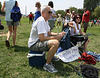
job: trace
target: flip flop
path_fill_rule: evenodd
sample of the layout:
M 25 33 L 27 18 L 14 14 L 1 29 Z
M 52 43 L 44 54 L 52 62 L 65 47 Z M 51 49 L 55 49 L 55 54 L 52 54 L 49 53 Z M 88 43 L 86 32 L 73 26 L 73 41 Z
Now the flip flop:
M 5 41 L 7 47 L 10 47 L 10 44 L 8 40 Z

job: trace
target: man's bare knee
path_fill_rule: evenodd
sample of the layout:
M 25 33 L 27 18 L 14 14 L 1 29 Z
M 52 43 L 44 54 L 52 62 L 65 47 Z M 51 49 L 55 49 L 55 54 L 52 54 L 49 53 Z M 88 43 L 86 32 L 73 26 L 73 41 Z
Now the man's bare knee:
M 51 40 L 48 42 L 48 46 L 51 47 L 53 46 L 58 48 L 59 46 L 59 41 L 57 40 Z

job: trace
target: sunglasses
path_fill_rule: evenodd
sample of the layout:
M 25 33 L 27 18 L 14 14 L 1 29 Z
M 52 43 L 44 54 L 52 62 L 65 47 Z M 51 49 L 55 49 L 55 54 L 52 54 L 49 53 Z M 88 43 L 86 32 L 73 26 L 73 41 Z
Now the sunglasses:
M 48 14 L 53 13 L 50 11 L 48 11 Z
M 37 3 L 36 5 L 38 5 Z
M 78 18 L 81 19 L 81 17 L 76 17 L 77 20 Z

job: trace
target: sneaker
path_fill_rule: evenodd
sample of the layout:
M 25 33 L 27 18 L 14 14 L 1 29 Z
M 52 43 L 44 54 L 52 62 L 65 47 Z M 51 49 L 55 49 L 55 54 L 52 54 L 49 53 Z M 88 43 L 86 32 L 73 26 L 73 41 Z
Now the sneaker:
M 52 64 L 53 63 L 51 63 L 47 65 L 45 64 L 43 68 L 43 69 L 49 71 L 47 72 L 54 73 L 59 71 L 57 70 L 56 70 Z
M 10 47 L 10 44 L 8 40 L 5 41 L 7 47 Z
M 59 61 L 60 59 L 58 57 L 54 56 L 52 59 L 52 61 Z

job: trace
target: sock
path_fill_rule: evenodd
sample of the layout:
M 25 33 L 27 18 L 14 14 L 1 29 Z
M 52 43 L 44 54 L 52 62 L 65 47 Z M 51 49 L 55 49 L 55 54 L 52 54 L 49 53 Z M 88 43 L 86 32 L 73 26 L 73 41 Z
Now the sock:
M 46 65 L 48 65 L 47 62 Z

